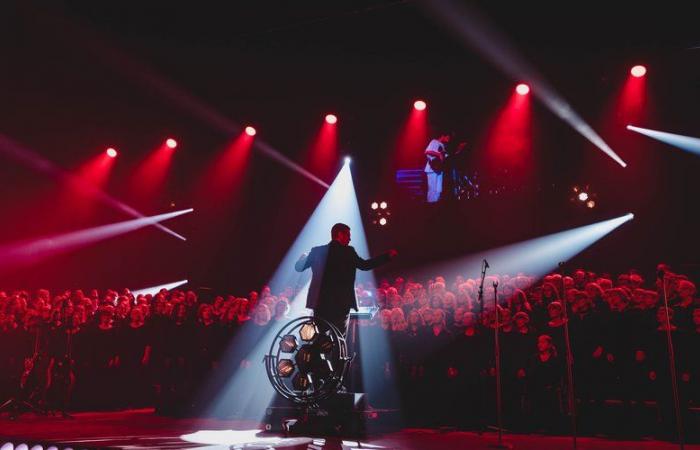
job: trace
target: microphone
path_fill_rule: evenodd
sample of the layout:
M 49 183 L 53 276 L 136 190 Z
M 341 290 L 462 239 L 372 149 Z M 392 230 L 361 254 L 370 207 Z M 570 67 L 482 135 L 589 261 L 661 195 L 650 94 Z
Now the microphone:
M 490 266 L 486 259 L 483 259 L 483 262 L 485 266 L 485 268 L 490 268 Z

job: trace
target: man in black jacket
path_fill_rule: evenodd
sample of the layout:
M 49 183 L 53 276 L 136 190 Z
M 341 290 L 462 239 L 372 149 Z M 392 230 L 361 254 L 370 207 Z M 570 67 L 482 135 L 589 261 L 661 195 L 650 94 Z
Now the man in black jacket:
M 349 246 L 350 238 L 350 226 L 338 222 L 331 229 L 332 241 L 328 244 L 312 248 L 309 254 L 303 254 L 295 265 L 295 270 L 301 272 L 310 267 L 313 273 L 307 299 L 306 307 L 314 310 L 314 315 L 322 317 L 339 328 L 341 332 L 345 334 L 348 315 L 351 308 L 357 310 L 357 305 L 354 287 L 356 269 L 365 270 L 371 270 L 387 262 L 398 254 L 394 249 L 380 256 L 366 260 L 359 257 L 353 247 Z

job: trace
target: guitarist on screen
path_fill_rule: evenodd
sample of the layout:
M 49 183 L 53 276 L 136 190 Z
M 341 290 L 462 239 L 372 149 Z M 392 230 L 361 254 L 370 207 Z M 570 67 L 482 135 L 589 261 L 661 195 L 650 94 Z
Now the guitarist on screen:
M 443 182 L 443 166 L 446 156 L 445 144 L 449 143 L 452 137 L 451 133 L 441 133 L 438 138 L 431 140 L 425 150 L 427 161 L 424 171 L 426 173 L 428 189 L 427 190 L 427 203 L 433 203 L 439 201 L 441 195 Z

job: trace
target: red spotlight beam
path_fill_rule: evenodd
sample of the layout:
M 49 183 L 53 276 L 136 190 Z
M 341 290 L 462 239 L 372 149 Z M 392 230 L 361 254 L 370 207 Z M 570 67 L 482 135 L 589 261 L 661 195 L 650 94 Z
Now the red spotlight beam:
M 132 173 L 129 183 L 129 188 L 131 193 L 129 198 L 149 201 L 153 201 L 157 196 L 159 189 L 165 182 L 177 144 L 173 139 L 168 139 L 157 148 L 147 155 L 145 159 L 139 164 L 137 169 Z
M 556 115 L 608 156 L 623 167 L 627 165 L 589 124 L 585 122 L 564 98 L 554 89 L 534 67 L 518 54 L 510 43 L 499 33 L 488 25 L 488 21 L 473 9 L 452 0 L 435 0 L 424 3 L 429 11 L 453 32 L 464 44 L 474 48 L 478 51 L 488 60 L 513 79 L 525 81 L 531 88 L 535 96 Z
M 109 44 L 94 30 L 83 23 L 79 24 L 61 15 L 57 14 L 44 14 L 43 19 L 50 23 L 65 36 L 72 37 L 72 44 L 82 46 L 104 64 L 148 89 L 156 92 L 176 106 L 205 122 L 229 136 L 237 136 L 244 128 L 222 114 L 202 100 L 173 83 L 144 63 L 139 62 L 122 51 Z M 283 165 L 327 189 L 331 186 L 327 183 L 305 169 L 264 141 L 256 139 L 255 148 Z
M 48 174 L 54 178 L 64 182 L 85 193 L 94 197 L 115 209 L 135 218 L 145 218 L 146 216 L 128 205 L 112 197 L 103 191 L 58 167 L 53 163 L 35 152 L 23 146 L 1 133 L 0 134 L 0 152 L 21 163 L 39 172 Z M 155 222 L 151 225 L 183 241 L 187 240 L 185 237 L 166 227 L 159 223 Z

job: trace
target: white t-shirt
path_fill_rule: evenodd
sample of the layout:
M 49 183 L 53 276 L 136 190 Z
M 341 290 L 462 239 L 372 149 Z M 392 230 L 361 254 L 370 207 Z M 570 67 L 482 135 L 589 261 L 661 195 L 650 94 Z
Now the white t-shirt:
M 436 139 L 432 139 L 424 151 L 435 151 L 442 152 L 445 148 L 443 143 Z M 426 154 L 428 161 L 423 172 L 430 173 L 434 172 L 430 166 L 429 162 L 438 157 L 432 155 Z

